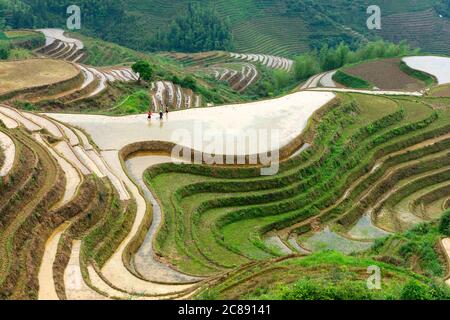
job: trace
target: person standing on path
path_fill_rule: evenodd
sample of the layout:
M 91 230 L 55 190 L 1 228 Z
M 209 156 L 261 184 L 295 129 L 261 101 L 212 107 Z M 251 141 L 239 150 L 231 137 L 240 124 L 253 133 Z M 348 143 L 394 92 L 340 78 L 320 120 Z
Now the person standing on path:
M 163 120 L 163 110 L 161 109 L 159 114 L 160 116 L 160 120 Z
M 148 112 L 148 119 L 151 120 L 152 116 L 152 112 L 150 109 Z

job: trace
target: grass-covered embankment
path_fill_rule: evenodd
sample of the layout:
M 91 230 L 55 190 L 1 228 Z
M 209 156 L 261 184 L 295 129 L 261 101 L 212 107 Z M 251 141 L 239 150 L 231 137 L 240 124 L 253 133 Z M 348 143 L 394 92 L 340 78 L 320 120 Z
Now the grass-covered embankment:
M 425 83 L 427 87 L 430 87 L 436 84 L 437 82 L 436 78 L 429 74 L 419 70 L 415 70 L 409 67 L 406 63 L 402 61 L 400 64 L 400 69 L 405 73 Z
M 372 89 L 373 87 L 374 86 L 367 81 L 363 79 L 350 75 L 346 73 L 341 70 L 339 70 L 333 75 L 332 79 L 336 82 L 343 85 L 344 86 L 349 88 L 360 89 Z

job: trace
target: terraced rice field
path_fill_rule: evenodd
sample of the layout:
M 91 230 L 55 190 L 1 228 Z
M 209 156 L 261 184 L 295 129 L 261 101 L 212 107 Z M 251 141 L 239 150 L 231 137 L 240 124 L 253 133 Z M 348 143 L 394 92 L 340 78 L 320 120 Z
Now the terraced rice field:
M 260 63 L 268 68 L 286 70 L 284 71 L 290 72 L 293 66 L 293 62 L 292 60 L 276 56 L 267 55 L 263 54 L 248 54 L 230 53 L 230 56 L 235 59 L 246 60 L 251 62 Z
M 407 57 L 402 60 L 411 68 L 433 75 L 437 80 L 439 85 L 447 84 L 450 83 L 450 76 L 447 71 L 450 65 L 450 58 L 433 56 L 419 56 L 415 57 Z
M 45 47 L 39 49 L 37 52 L 53 58 L 58 59 L 65 60 L 73 62 L 80 62 L 85 58 L 85 54 L 83 51 L 84 47 L 83 43 L 79 40 L 68 37 L 64 34 L 64 30 L 60 29 L 41 29 L 36 30 L 43 33 L 46 39 Z
M 320 122 L 308 127 L 302 136 L 313 144 L 282 163 L 280 171 L 276 176 L 259 177 L 254 168 L 215 168 L 212 176 L 207 166 L 173 165 L 170 158 L 148 153 L 134 153 L 145 146 L 126 147 L 149 135 L 123 119 L 93 116 L 38 115 L 1 106 L 0 112 L 6 128 L 2 129 L 14 144 L 17 157 L 8 172 L 15 183 L 2 188 L 1 195 L 7 200 L 2 207 L 5 228 L 1 236 L 19 253 L 13 256 L 3 247 L 2 294 L 9 298 L 72 299 L 149 299 L 186 298 L 201 292 L 206 280 L 250 263 L 296 253 L 303 254 L 330 248 L 348 253 L 368 249 L 374 239 L 387 234 L 373 226 L 368 225 L 366 212 L 373 212 L 374 221 L 378 226 L 382 210 L 393 208 L 402 201 L 418 201 L 437 219 L 436 201 L 445 202 L 449 196 L 447 188 L 431 199 L 422 198 L 446 181 L 449 139 L 449 109 L 437 111 L 407 95 L 400 98 L 343 93 L 339 95 L 339 102 L 323 114 Z M 286 110 L 297 110 L 309 99 L 304 108 L 316 100 L 316 106 L 305 118 L 334 98 L 333 94 L 302 92 L 291 98 L 296 107 L 288 102 L 268 101 L 267 109 L 288 105 Z M 141 135 L 120 140 L 111 136 L 111 131 L 119 138 L 123 135 L 118 125 L 132 127 Z M 283 124 L 289 134 L 288 141 L 302 132 L 297 121 Z M 228 108 L 211 108 L 211 117 L 203 116 L 208 122 Z M 35 268 L 26 269 L 16 268 L 27 259 L 33 259 Z M 43 211 L 38 224 L 29 213 L 38 208 Z M 14 192 L 24 196 L 28 201 L 14 201 L 11 197 Z M 33 229 L 33 236 L 24 247 L 22 234 L 28 234 Z M 176 112 L 164 125 L 169 127 L 172 120 L 180 126 Z M 441 177 L 422 184 L 421 178 L 434 175 Z M 85 132 L 89 132 L 99 149 L 93 147 Z M 420 195 L 407 200 L 417 190 L 425 190 Z M 246 106 L 230 108 L 244 113 Z M 145 116 L 132 121 L 146 123 Z M 339 232 L 330 230 L 335 224 L 340 226 Z M 148 145 L 153 153 L 161 147 Z M 267 113 L 268 119 L 281 110 Z M 350 150 L 352 157 L 341 161 Z M 292 113 L 288 117 L 298 119 L 299 115 Z M 265 107 L 260 101 L 259 108 L 262 113 Z M 156 141 L 164 138 L 150 134 Z M 4 146 L 1 154 L 10 154 Z M 334 140 L 331 150 L 325 147 Z M 87 131 L 74 129 L 74 124 Z M 20 209 L 19 216 L 10 214 Z M 397 221 L 392 214 L 389 221 Z
M 96 67 L 80 64 L 81 58 L 85 56 L 84 45 L 80 40 L 72 38 L 66 36 L 62 29 L 39 29 L 45 35 L 46 43 L 44 47 L 37 50 L 37 54 L 51 59 L 33 59 L 0 64 L 0 77 L 2 81 L 2 86 L 0 90 L 0 95 L 5 95 L 9 98 L 21 98 L 34 103 L 49 100 L 57 100 L 63 103 L 68 104 L 100 95 L 108 88 L 108 83 L 138 81 L 139 75 L 134 73 L 130 67 L 126 66 Z M 30 93 L 20 96 L 22 90 Z
M 335 220 L 349 230 L 364 215 L 366 206 L 386 196 L 378 190 L 384 190 L 386 183 L 392 183 L 387 175 L 380 181 L 380 185 L 369 190 L 364 187 L 369 181 L 376 182 L 390 165 L 383 162 L 376 167 L 375 160 L 395 153 L 398 146 L 414 148 L 415 152 L 400 154 L 388 161 L 394 163 L 399 159 L 427 152 L 437 147 L 438 143 L 424 150 L 417 146 L 437 135 L 440 139 L 441 151 L 436 154 L 435 166 L 445 165 L 445 160 L 438 157 L 447 151 L 448 114 L 438 119 L 432 109 L 411 99 L 394 100 L 354 95 L 353 106 L 357 105 L 367 123 L 381 124 L 385 122 L 389 123 L 379 127 L 374 135 L 375 140 L 368 136 L 352 147 L 355 153 L 362 152 L 361 159 L 352 163 L 353 169 L 339 178 L 330 172 L 319 187 L 313 173 L 308 173 L 308 162 L 320 158 L 320 152 L 315 155 L 312 148 L 296 158 L 312 158 L 305 162 L 304 170 L 300 164 L 297 173 L 303 172 L 301 182 L 287 182 L 295 177 L 295 159 L 291 159 L 292 166 L 275 178 L 243 178 L 237 179 L 225 178 L 239 173 L 216 170 L 221 179 L 214 178 L 198 173 L 165 165 L 163 174 L 156 170 L 150 170 L 147 177 L 149 185 L 154 189 L 161 199 L 171 198 L 170 203 L 163 200 L 163 206 L 172 217 L 157 239 L 158 253 L 173 261 L 182 271 L 212 274 L 254 260 L 276 256 L 280 253 L 265 246 L 261 238 L 267 231 L 279 230 L 283 241 L 287 241 L 291 233 L 303 233 L 316 224 L 321 225 Z M 350 142 L 368 129 L 356 120 L 336 143 L 336 156 L 351 146 Z M 180 213 L 185 221 L 182 229 L 174 225 Z M 366 249 L 370 247 L 370 243 L 359 240 L 349 240 Z M 344 186 L 360 175 L 361 176 L 347 192 Z M 285 180 L 286 186 L 271 190 L 270 184 L 277 185 Z M 407 128 L 420 127 L 416 134 L 411 134 Z M 184 181 L 181 186 L 174 187 L 174 181 Z M 377 105 L 377 112 L 371 111 L 370 105 Z M 357 199 L 366 199 L 359 205 L 351 205 L 357 203 Z M 314 186 L 308 188 L 308 181 L 315 181 Z M 310 204 L 313 193 L 317 204 Z M 305 191 L 297 194 L 298 187 Z M 167 174 L 169 168 L 175 172 Z M 386 234 L 380 231 L 377 236 Z M 266 183 L 268 189 L 262 189 Z M 333 240 L 326 243 L 337 243 Z M 329 188 L 336 191 L 328 192 Z M 240 186 L 235 191 L 234 186 Z
M 396 42 L 406 40 L 414 47 L 418 47 L 422 48 L 427 52 L 432 52 L 435 54 L 448 54 L 450 48 L 448 44 L 449 40 L 448 32 L 450 29 L 450 24 L 447 19 L 440 17 L 434 9 L 422 10 L 398 13 L 387 15 L 383 18 L 383 26 L 381 30 L 377 32 L 380 36 L 387 40 Z
M 147 121 L 146 116 L 138 115 L 115 117 L 92 115 L 86 115 L 48 114 L 53 118 L 84 129 L 90 134 L 98 146 L 104 150 L 119 150 L 130 144 L 147 140 L 151 137 L 156 141 L 166 141 L 172 143 L 180 143 L 185 146 L 195 149 L 195 141 L 182 140 L 176 133 L 194 133 L 196 129 L 201 127 L 205 130 L 226 130 L 226 136 L 235 139 L 241 134 L 250 129 L 263 129 L 269 126 L 280 131 L 280 148 L 286 145 L 299 135 L 306 126 L 310 117 L 320 108 L 334 99 L 334 93 L 298 92 L 284 97 L 257 102 L 197 109 L 185 110 L 172 113 L 162 121 Z M 260 152 L 266 152 L 272 146 L 266 145 Z M 223 150 L 214 150 L 225 154 Z M 239 123 L 234 119 L 239 116 Z M 254 113 L 258 113 L 258 117 L 254 117 Z M 208 147 L 204 143 L 203 148 Z
M 393 90 L 416 91 L 420 91 L 424 89 L 426 85 L 417 79 L 403 72 L 400 68 L 400 59 L 384 59 L 360 64 L 352 67 L 344 68 L 343 71 L 348 74 L 367 81 L 376 87 L 381 90 Z M 410 66 L 414 69 L 420 69 L 414 66 Z M 408 63 L 409 57 L 404 60 Z
M 215 78 L 216 80 L 226 82 L 234 90 L 241 93 L 260 80 L 260 72 L 257 66 L 262 66 L 266 68 L 291 72 L 293 67 L 293 61 L 289 59 L 282 57 L 263 54 L 244 54 L 216 51 L 214 52 L 208 52 L 191 54 L 175 53 L 166 54 L 167 56 L 180 62 L 185 66 L 190 68 L 195 72 L 200 72 L 205 73 Z
M 334 70 L 311 77 L 299 91 L 279 98 L 250 103 L 205 108 L 201 97 L 169 81 L 154 81 L 150 90 L 154 112 L 172 110 L 162 119 L 147 119 L 146 114 L 118 117 L 78 114 L 40 113 L 16 109 L 7 104 L 0 105 L 0 299 L 136 300 L 261 297 L 261 292 L 277 292 L 277 282 L 291 283 L 313 275 L 308 281 L 347 279 L 361 283 L 367 278 L 367 267 L 374 264 L 382 266 L 389 292 L 397 296 L 402 285 L 412 279 L 428 283 L 423 273 L 368 256 L 377 240 L 390 235 L 400 235 L 420 225 L 436 224 L 450 204 L 450 99 L 430 97 L 418 88 L 395 88 L 386 82 L 386 90 L 358 90 L 338 88 L 333 79 Z M 68 102 L 98 96 L 114 81 L 134 81 L 139 77 L 126 66 L 96 68 L 63 60 L 84 47 L 58 30 L 47 30 L 46 54 L 54 56 L 61 60 L 42 59 L 71 66 L 77 80 L 61 90 L 47 92 L 46 97 Z M 197 62 L 183 56 L 195 68 L 210 69 L 219 81 L 226 81 L 237 91 L 244 91 L 259 75 L 254 63 L 289 70 L 289 60 L 279 60 L 275 66 L 273 55 L 234 56 L 235 60 L 251 60 L 230 62 L 221 54 L 204 54 Z M 212 149 L 210 144 L 192 139 L 220 131 L 227 140 L 235 143 L 248 130 L 277 130 L 277 145 L 260 144 L 257 152 L 248 143 L 244 149 L 220 145 Z M 443 84 L 447 81 L 432 57 L 414 57 L 403 60 L 411 67 L 431 74 Z M 278 170 L 271 175 L 262 175 L 261 154 L 258 163 L 248 164 L 251 155 L 268 152 L 279 157 L 272 159 Z M 197 156 L 245 158 L 239 165 L 209 165 L 206 157 L 198 161 Z M 448 254 L 448 237 L 442 237 L 432 246 L 444 259 Z M 448 260 L 437 259 L 439 267 L 448 270 Z M 186 149 L 174 157 L 171 152 L 180 146 Z M 377 291 L 372 298 L 387 298 Z
M 53 85 L 76 78 L 80 72 L 76 67 L 63 61 L 48 59 L 30 59 L 30 60 L 7 62 L 0 62 L 0 78 L 1 82 L 0 91 L 0 95 L 4 95 L 13 92 L 19 92 L 26 89 L 30 89 Z
M 192 90 L 183 88 L 179 85 L 177 85 L 169 81 L 158 81 L 153 83 L 151 92 L 152 100 L 152 104 L 151 111 L 158 113 L 162 110 L 164 112 L 167 110 L 179 110 L 183 109 L 198 108 L 206 105 L 205 104 L 200 95 L 194 93 Z
M 252 64 L 244 63 L 246 64 L 227 64 L 215 65 L 211 67 L 207 70 L 216 80 L 221 81 L 227 82 L 232 89 L 239 92 L 243 92 L 252 85 L 256 83 L 259 79 L 259 73 L 256 67 Z

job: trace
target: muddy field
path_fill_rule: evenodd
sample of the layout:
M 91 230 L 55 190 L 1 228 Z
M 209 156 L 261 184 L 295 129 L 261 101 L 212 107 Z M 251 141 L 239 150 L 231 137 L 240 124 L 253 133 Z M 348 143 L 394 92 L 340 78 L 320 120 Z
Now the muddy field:
M 394 58 L 396 59 L 391 59 L 379 60 L 361 64 L 344 69 L 345 72 L 353 76 L 360 78 L 369 82 L 382 90 L 396 90 L 419 91 L 425 88 L 425 84 L 401 71 L 400 66 L 400 59 Z

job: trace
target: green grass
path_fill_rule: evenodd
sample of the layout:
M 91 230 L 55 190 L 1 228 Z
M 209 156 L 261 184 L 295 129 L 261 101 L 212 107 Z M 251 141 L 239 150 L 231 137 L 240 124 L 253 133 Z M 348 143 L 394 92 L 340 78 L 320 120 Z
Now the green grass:
M 110 111 L 114 114 L 135 114 L 144 113 L 148 111 L 149 107 L 149 102 L 151 99 L 148 90 L 140 90 L 133 93 L 122 98 L 122 100 L 115 105 Z
M 341 70 L 338 70 L 333 76 L 333 80 L 336 82 L 341 84 L 349 88 L 362 89 L 372 89 L 373 87 L 374 86 L 367 81 L 363 79 L 350 75 L 346 73 Z

